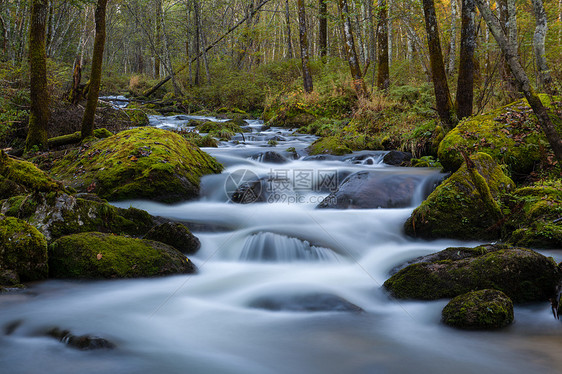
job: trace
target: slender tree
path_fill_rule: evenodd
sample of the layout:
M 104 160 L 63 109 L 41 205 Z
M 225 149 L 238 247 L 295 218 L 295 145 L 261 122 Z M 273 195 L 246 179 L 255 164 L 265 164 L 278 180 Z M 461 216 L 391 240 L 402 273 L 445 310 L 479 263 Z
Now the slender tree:
M 35 146 L 44 149 L 47 147 L 47 126 L 49 118 L 49 98 L 47 86 L 46 51 L 46 23 L 48 8 L 48 0 L 33 0 L 31 4 L 29 47 L 30 87 L 31 110 L 29 117 L 29 128 L 26 143 L 26 151 Z
M 474 53 L 476 45 L 475 17 L 476 5 L 474 0 L 462 0 L 461 17 L 461 37 L 460 56 L 459 71 L 457 85 L 456 105 L 458 118 L 461 119 L 472 115 L 473 99 L 474 73 Z
M 356 51 L 355 44 L 349 12 L 347 0 L 339 0 L 338 4 L 343 24 L 343 34 L 346 57 L 347 58 L 356 93 L 359 98 L 365 98 L 369 97 L 363 78 Z
M 299 21 L 299 33 L 301 56 L 303 72 L 303 83 L 305 92 L 309 93 L 313 91 L 313 85 L 312 78 L 309 66 L 309 52 L 307 36 L 306 22 L 306 18 L 304 0 L 297 0 L 298 11 Z
M 552 80 L 546 59 L 545 44 L 546 35 L 548 28 L 546 12 L 542 0 L 532 0 L 536 23 L 536 25 L 533 40 L 537 68 L 540 86 L 549 93 L 553 94 L 554 90 L 552 86 Z
M 318 10 L 319 26 L 318 32 L 319 48 L 319 53 L 320 57 L 325 57 L 327 54 L 327 50 L 328 26 L 327 19 L 328 15 L 327 6 L 327 0 L 319 0 L 318 6 L 319 6 Z
M 378 45 L 378 63 L 377 86 L 380 90 L 386 90 L 389 86 L 389 61 L 388 38 L 388 29 L 387 6 L 386 0 L 379 0 L 378 7 L 377 43 Z
M 456 126 L 457 122 L 449 90 L 444 66 L 439 34 L 438 24 L 433 0 L 423 0 L 423 7 L 425 23 L 430 59 L 430 64 L 436 100 L 437 111 L 441 121 L 448 128 L 452 128 Z
M 291 30 L 290 15 L 289 0 L 285 0 L 285 14 L 287 34 L 286 40 L 287 46 L 287 58 L 291 59 L 292 57 L 293 59 L 293 50 L 292 41 Z
M 536 116 L 543 131 L 551 146 L 558 161 L 562 163 L 562 140 L 555 127 L 546 109 L 530 83 L 530 81 L 520 62 L 516 47 L 516 43 L 511 42 L 505 32 L 500 22 L 483 0 L 476 0 L 476 4 L 500 48 L 505 56 L 512 73 L 518 84 L 520 89 L 524 94 L 528 102 Z M 508 19 L 515 20 L 515 7 L 514 0 L 508 0 Z
M 81 137 L 82 139 L 93 136 L 95 115 L 101 82 L 103 57 L 106 35 L 106 10 L 108 0 L 98 0 L 95 9 L 95 34 L 91 68 L 89 92 L 82 122 Z

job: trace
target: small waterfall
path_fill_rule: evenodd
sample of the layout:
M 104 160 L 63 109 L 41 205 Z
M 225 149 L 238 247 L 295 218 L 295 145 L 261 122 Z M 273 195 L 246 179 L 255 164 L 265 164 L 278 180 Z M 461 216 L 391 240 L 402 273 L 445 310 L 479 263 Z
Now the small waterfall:
M 240 260 L 247 261 L 280 262 L 309 261 L 336 261 L 339 257 L 329 249 L 311 245 L 308 241 L 304 241 L 299 239 L 269 232 L 260 232 L 249 237 L 245 243 L 240 256 Z

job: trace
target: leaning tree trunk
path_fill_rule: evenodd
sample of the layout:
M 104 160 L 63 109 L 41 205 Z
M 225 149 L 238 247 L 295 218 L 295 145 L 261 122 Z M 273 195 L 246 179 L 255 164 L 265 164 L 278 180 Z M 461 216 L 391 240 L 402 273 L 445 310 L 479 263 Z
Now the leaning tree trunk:
M 298 11 L 299 21 L 299 33 L 301 56 L 303 72 L 303 80 L 304 88 L 305 92 L 309 93 L 313 91 L 313 85 L 312 78 L 309 66 L 309 51 L 307 38 L 306 21 L 305 9 L 304 0 L 297 0 Z
M 520 89 L 524 94 L 528 102 L 538 119 L 539 123 L 549 142 L 558 161 L 562 163 L 562 140 L 555 127 L 546 109 L 532 87 L 528 78 L 521 64 L 515 47 L 516 43 L 511 43 L 504 31 L 500 22 L 486 5 L 483 0 L 476 0 L 477 5 L 483 17 L 506 58 L 508 64 L 515 79 L 516 79 Z M 515 11 L 514 0 L 508 0 L 508 8 L 510 13 Z M 515 19 L 515 14 L 509 14 L 509 19 Z
M 461 35 L 460 58 L 457 86 L 456 105 L 458 118 L 461 119 L 472 115 L 473 99 L 474 73 L 474 53 L 476 44 L 475 23 L 475 16 L 476 6 L 474 0 L 462 0 L 461 19 Z
M 355 44 L 352 29 L 347 0 L 339 0 L 339 8 L 343 22 L 344 42 L 346 55 L 350 68 L 355 90 L 359 98 L 368 98 L 369 96 L 363 79 L 355 47 Z
M 98 0 L 95 11 L 95 35 L 90 78 L 90 86 L 85 110 L 82 122 L 81 137 L 83 139 L 94 135 L 94 126 L 95 112 L 97 105 L 101 81 L 103 57 L 106 34 L 106 29 L 105 25 L 106 21 L 106 8 L 108 0 Z
M 546 33 L 548 29 L 546 12 L 544 8 L 542 0 L 532 0 L 536 23 L 533 41 L 540 86 L 548 93 L 553 94 L 552 80 L 546 59 L 545 46 Z
M 377 87 L 381 90 L 386 90 L 389 86 L 389 62 L 388 39 L 388 29 L 387 6 L 386 0 L 379 0 L 378 7 L 378 16 L 379 16 L 377 28 L 378 59 Z
M 436 100 L 437 111 L 440 119 L 447 128 L 454 128 L 458 121 L 455 115 L 449 90 L 445 70 L 439 35 L 438 25 L 435 11 L 434 0 L 423 0 L 423 5 L 425 24 L 427 35 L 428 46 L 430 55 L 430 64 Z
M 47 146 L 47 126 L 49 118 L 49 98 L 47 86 L 46 53 L 46 27 L 47 11 L 48 7 L 47 0 L 34 0 L 31 5 L 29 52 L 30 80 L 30 89 L 31 109 L 29 117 L 29 128 L 26 141 L 26 150 L 31 149 L 34 145 L 44 150 Z

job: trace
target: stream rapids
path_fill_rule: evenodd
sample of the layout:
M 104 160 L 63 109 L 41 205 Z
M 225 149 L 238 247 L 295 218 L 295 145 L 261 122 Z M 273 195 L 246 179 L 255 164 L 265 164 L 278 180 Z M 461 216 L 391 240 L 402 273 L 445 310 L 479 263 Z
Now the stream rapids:
M 249 121 L 245 132 L 215 148 L 203 148 L 226 167 L 222 174 L 203 177 L 201 199 L 169 205 L 146 201 L 127 201 L 114 204 L 120 207 L 132 206 L 185 223 L 201 241 L 201 250 L 190 258 L 200 270 L 197 274 L 148 279 L 89 281 L 51 280 L 35 284 L 23 292 L 0 295 L 0 373 L 21 373 L 257 373 L 559 373 L 562 368 L 562 323 L 553 319 L 548 303 L 515 306 L 515 324 L 495 332 L 464 332 L 444 326 L 439 319 L 447 300 L 426 302 L 393 300 L 381 287 L 392 269 L 414 258 L 454 246 L 474 246 L 478 244 L 449 240 L 421 241 L 404 236 L 402 224 L 444 176 L 434 169 L 391 167 L 382 162 L 385 152 L 364 151 L 345 156 L 308 157 L 305 148 L 316 138 L 274 128 L 264 131 L 260 121 Z M 315 209 L 348 175 L 365 171 L 381 177 L 413 177 L 417 185 L 402 207 L 375 209 Z M 74 335 L 89 334 L 111 340 L 117 347 L 112 350 L 78 351 L 44 334 L 54 327 L 71 330 Z M 245 204 L 231 202 L 243 184 L 258 186 L 264 201 Z M 153 117 L 150 125 L 165 128 L 185 127 L 191 116 Z

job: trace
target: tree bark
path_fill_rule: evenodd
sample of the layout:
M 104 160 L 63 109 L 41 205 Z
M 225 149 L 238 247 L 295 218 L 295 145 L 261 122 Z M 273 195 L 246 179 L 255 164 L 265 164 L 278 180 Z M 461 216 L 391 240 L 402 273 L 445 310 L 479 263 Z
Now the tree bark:
M 348 61 L 355 90 L 359 98 L 368 98 L 369 95 L 365 86 L 356 51 L 349 12 L 347 0 L 339 0 L 338 4 L 343 24 L 344 38 L 344 42 L 346 57 Z
M 472 115 L 473 99 L 474 73 L 474 53 L 476 45 L 475 15 L 476 7 L 474 0 L 462 0 L 461 17 L 461 39 L 460 54 L 459 71 L 457 85 L 456 105 L 458 118 L 461 119 Z
M 512 49 L 517 53 L 518 46 L 517 45 L 517 35 L 515 14 L 510 16 L 510 12 L 508 10 L 508 4 L 507 0 L 497 0 L 497 5 L 499 12 L 500 22 L 506 30 L 506 35 L 507 41 L 511 49 Z M 500 72 L 503 82 L 502 92 L 507 96 L 508 101 L 513 101 L 519 98 L 518 92 L 517 83 L 511 72 L 506 55 L 502 52 L 503 63 L 500 66 Z
M 379 90 L 386 90 L 389 86 L 389 62 L 388 39 L 388 30 L 387 7 L 386 0 L 379 0 L 378 7 L 377 41 L 378 47 L 378 63 L 377 86 Z
M 425 24 L 427 35 L 428 46 L 430 55 L 430 64 L 436 100 L 437 111 L 441 121 L 447 129 L 454 128 L 458 121 L 455 115 L 449 90 L 445 70 L 439 35 L 438 25 L 433 0 L 423 0 L 423 5 Z
M 303 73 L 303 84 L 305 92 L 309 93 L 313 91 L 313 84 L 309 66 L 309 52 L 307 36 L 306 22 L 306 18 L 304 0 L 297 0 L 298 11 L 299 21 L 299 33 L 300 45 L 301 57 Z
M 319 24 L 319 29 L 318 33 L 319 37 L 319 54 L 321 58 L 327 56 L 327 36 L 328 38 L 327 17 L 328 14 L 327 9 L 327 0 L 319 0 L 319 8 L 318 12 Z
M 290 17 L 289 0 L 285 0 L 285 16 L 286 20 L 287 36 L 286 43 L 287 41 L 287 58 L 292 59 L 293 57 L 293 53 L 292 38 L 291 34 Z
M 454 72 L 455 68 L 456 56 L 456 43 L 457 23 L 458 13 L 457 4 L 457 0 L 450 0 L 451 8 L 451 35 L 449 47 L 449 59 L 447 68 L 447 72 L 450 74 Z M 461 35 L 461 44 L 463 40 Z M 461 53 L 461 59 L 462 57 L 462 51 Z
M 545 44 L 546 35 L 548 28 L 546 12 L 542 0 L 532 0 L 536 23 L 533 41 L 540 87 L 542 87 L 548 94 L 555 94 L 552 85 L 552 80 L 546 59 Z
M 90 78 L 90 86 L 85 110 L 82 122 L 81 134 L 82 140 L 93 135 L 94 131 L 95 109 L 96 111 L 101 81 L 103 58 L 106 34 L 106 9 L 108 0 L 98 0 L 95 11 L 95 31 L 94 45 Z
M 562 163 L 562 140 L 555 127 L 546 109 L 532 87 L 528 78 L 520 62 L 516 47 L 516 43 L 511 43 L 503 29 L 500 22 L 486 5 L 483 0 L 476 0 L 477 5 L 490 30 L 505 56 L 512 73 L 518 84 L 520 89 L 524 94 L 528 102 L 536 116 L 543 131 L 558 161 Z M 515 12 L 514 0 L 507 0 L 512 5 L 508 7 L 508 13 Z M 509 13 L 509 18 L 515 20 L 515 15 Z
M 29 47 L 30 87 L 31 110 L 29 117 L 29 128 L 26 141 L 26 150 L 30 150 L 34 145 L 44 150 L 47 146 L 47 126 L 49 119 L 49 98 L 47 84 L 46 53 L 46 23 L 48 7 L 47 0 L 33 0 L 31 5 Z
M 194 36 L 195 61 L 194 85 L 199 86 L 201 82 L 200 63 L 200 56 L 202 55 L 200 52 L 200 17 L 199 0 L 193 0 L 194 18 L 195 31 Z M 173 78 L 169 73 L 168 79 Z

